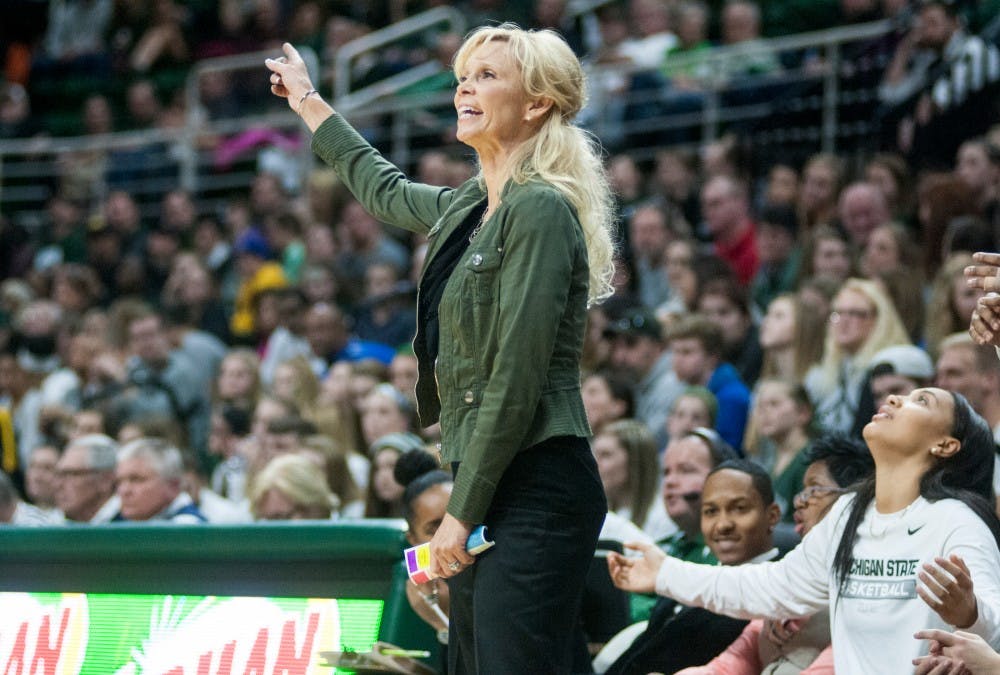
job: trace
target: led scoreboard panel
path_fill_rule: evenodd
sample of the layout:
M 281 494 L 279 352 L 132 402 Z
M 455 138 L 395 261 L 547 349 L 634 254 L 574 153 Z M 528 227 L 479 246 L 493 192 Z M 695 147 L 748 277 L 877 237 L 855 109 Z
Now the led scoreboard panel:
M 405 540 L 402 520 L 329 523 L 272 523 L 235 527 L 120 524 L 112 526 L 53 528 L 0 528 L 0 673 L 19 675 L 323 675 L 334 672 L 319 655 L 322 650 L 367 652 L 378 639 L 409 649 L 434 649 L 433 634 L 411 611 L 404 596 L 405 572 L 400 562 Z

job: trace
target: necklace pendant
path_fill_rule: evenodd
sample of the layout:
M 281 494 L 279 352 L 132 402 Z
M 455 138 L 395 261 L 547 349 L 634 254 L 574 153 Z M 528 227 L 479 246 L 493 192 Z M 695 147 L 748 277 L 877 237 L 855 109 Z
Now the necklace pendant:
M 471 244 L 478 235 L 482 230 L 486 222 L 487 218 L 487 213 L 488 212 L 484 211 L 481 217 L 469 236 L 469 241 Z

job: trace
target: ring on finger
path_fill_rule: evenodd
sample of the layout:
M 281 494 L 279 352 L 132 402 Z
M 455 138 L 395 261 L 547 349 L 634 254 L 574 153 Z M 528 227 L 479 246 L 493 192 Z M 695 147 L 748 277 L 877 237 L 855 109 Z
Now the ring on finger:
M 457 572 L 461 567 L 461 563 L 457 561 L 454 561 L 448 564 L 448 568 L 452 571 L 456 571 Z

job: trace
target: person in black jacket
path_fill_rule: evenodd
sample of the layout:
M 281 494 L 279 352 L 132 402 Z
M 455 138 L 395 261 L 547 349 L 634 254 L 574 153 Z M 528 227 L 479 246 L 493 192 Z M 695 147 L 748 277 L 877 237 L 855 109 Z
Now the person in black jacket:
M 714 469 L 706 480 L 701 497 L 702 531 L 705 541 L 721 564 L 732 565 L 760 562 L 777 558 L 779 554 L 772 541 L 773 531 L 780 518 L 780 510 L 775 501 L 770 478 L 766 471 L 748 459 L 726 460 Z M 647 627 L 617 659 L 603 672 L 616 675 L 642 674 L 652 672 L 673 673 L 684 668 L 705 663 L 722 651 L 740 634 L 747 622 L 719 615 L 700 608 L 686 607 L 664 596 L 654 606 Z

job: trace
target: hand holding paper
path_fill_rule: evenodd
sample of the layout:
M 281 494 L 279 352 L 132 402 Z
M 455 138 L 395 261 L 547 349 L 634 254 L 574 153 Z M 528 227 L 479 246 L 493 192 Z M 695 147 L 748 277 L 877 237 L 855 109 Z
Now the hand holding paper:
M 437 577 L 431 573 L 431 562 L 430 543 L 426 543 L 405 549 L 404 554 L 408 574 L 413 583 L 422 584 Z M 496 544 L 488 538 L 487 528 L 483 525 L 479 525 L 472 530 L 466 544 L 466 549 L 468 553 L 474 556 L 487 550 Z

